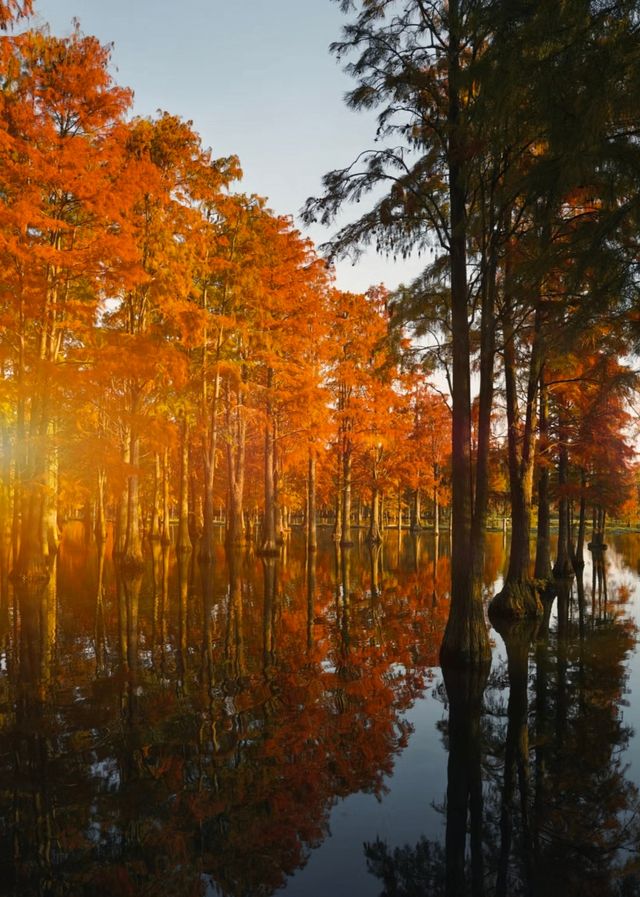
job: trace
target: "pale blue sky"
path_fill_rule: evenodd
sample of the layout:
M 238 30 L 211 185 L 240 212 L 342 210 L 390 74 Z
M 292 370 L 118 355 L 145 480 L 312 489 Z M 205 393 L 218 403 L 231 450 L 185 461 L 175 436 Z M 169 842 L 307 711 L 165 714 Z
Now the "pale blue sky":
M 48 22 L 54 34 L 69 33 L 73 16 L 79 19 L 84 32 L 114 44 L 113 59 L 118 82 L 135 90 L 135 113 L 145 115 L 162 109 L 192 120 L 203 141 L 217 155 L 238 154 L 245 174 L 241 189 L 268 197 L 270 206 L 278 213 L 296 215 L 308 195 L 320 192 L 322 173 L 350 162 L 360 150 L 372 145 L 375 128 L 373 116 L 347 110 L 342 99 L 351 82 L 328 51 L 329 42 L 338 38 L 344 18 L 335 2 L 324 0 L 108 0 L 34 0 L 39 21 Z M 349 261 L 338 265 L 338 286 L 359 291 L 382 280 L 391 288 L 418 273 L 418 262 L 398 264 L 369 252 L 354 268 Z M 313 227 L 308 234 L 319 243 L 327 237 L 326 231 Z

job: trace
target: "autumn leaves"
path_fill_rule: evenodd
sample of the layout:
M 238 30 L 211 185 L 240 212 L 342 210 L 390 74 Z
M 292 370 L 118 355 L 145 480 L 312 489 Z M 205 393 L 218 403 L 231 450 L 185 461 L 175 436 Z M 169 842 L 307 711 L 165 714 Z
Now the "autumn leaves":
M 114 548 L 127 569 L 141 566 L 143 537 L 171 539 L 170 520 L 177 521 L 176 546 L 209 558 L 222 508 L 230 544 L 240 544 L 253 534 L 265 554 L 277 550 L 292 510 L 309 517 L 317 495 L 325 506 L 333 505 L 337 482 L 345 541 L 349 542 L 351 479 L 354 474 L 361 497 L 402 488 L 432 488 L 436 458 L 409 457 L 411 449 L 423 452 L 418 433 L 428 409 L 416 406 L 417 395 L 390 340 L 384 290 L 376 290 L 367 297 L 337 292 L 326 265 L 288 219 L 272 213 L 261 198 L 235 192 L 241 173 L 237 158 L 214 159 L 190 124 L 165 112 L 152 119 L 128 119 L 131 93 L 110 78 L 108 49 L 76 29 L 67 39 L 32 30 L 3 40 L 0 153 L 0 252 L 3 270 L 2 426 L 7 456 L 3 486 L 3 529 L 12 536 L 8 564 L 26 582 L 45 577 L 59 537 L 59 512 L 74 513 L 83 505 L 92 508 L 98 539 L 105 539 L 108 518 L 115 520 Z

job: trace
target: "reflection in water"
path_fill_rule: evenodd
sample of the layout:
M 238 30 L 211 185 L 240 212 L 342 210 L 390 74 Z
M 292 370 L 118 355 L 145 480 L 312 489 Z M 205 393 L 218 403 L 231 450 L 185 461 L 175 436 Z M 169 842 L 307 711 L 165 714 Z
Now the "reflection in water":
M 550 623 L 550 604 L 542 621 L 502 622 L 499 626 L 506 656 L 492 672 L 487 686 L 469 674 L 444 675 L 450 707 L 446 733 L 449 757 L 445 810 L 446 832 L 444 844 L 422 838 L 415 847 L 391 848 L 381 840 L 364 845 L 368 869 L 384 883 L 382 894 L 400 897 L 472 895 L 544 895 L 621 897 L 640 894 L 640 797 L 637 786 L 628 777 L 623 755 L 633 733 L 623 722 L 622 706 L 628 678 L 627 664 L 637 636 L 636 626 L 624 612 L 626 586 L 618 587 L 618 607 L 606 603 L 606 585 L 600 586 L 598 578 L 606 578 L 606 564 L 599 558 L 591 614 L 588 610 L 583 580 L 558 582 L 557 617 Z M 484 776 L 485 807 L 482 813 L 481 769 Z
M 495 636 L 499 654 L 485 689 L 484 676 L 437 679 L 434 669 L 448 610 L 449 541 L 426 535 L 393 536 L 389 545 L 336 550 L 331 543 L 310 554 L 293 536 L 287 558 L 261 558 L 237 549 L 202 562 L 153 543 L 144 576 L 120 577 L 112 565 L 109 549 L 69 532 L 48 584 L 36 590 L 9 589 L 1 620 L 0 694 L 0 895 L 204 894 L 269 895 L 283 885 L 327 839 L 332 807 L 346 796 L 362 792 L 383 801 L 413 729 L 406 716 L 417 701 L 431 708 L 437 695 L 449 710 L 431 736 L 448 747 L 448 782 L 436 782 L 423 801 L 442 807 L 442 838 L 415 835 L 410 847 L 364 835 L 371 894 L 406 895 L 639 894 L 633 862 L 638 844 L 638 793 L 626 770 L 623 752 L 632 737 L 620 710 L 635 633 L 620 584 L 606 592 L 606 558 L 594 581 L 563 583 L 556 611 L 535 630 L 520 623 Z M 500 538 L 489 542 L 485 581 L 500 574 L 504 559 Z

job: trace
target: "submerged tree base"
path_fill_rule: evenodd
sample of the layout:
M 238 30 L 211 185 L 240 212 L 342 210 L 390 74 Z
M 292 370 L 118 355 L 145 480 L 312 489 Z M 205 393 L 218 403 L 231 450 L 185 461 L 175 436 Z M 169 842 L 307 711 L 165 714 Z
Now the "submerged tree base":
M 118 564 L 122 572 L 130 576 L 134 576 L 138 575 L 144 571 L 144 560 L 141 555 L 133 554 L 127 554 L 120 557 Z
M 490 620 L 518 620 L 526 618 L 537 619 L 543 616 L 544 608 L 536 582 L 531 580 L 515 582 L 507 582 L 501 591 L 495 595 L 489 604 L 488 612 Z
M 452 601 L 449 617 L 440 649 L 440 664 L 443 669 L 491 668 L 491 651 L 480 592 L 481 586 L 473 586 L 472 594 L 464 595 L 464 601 Z

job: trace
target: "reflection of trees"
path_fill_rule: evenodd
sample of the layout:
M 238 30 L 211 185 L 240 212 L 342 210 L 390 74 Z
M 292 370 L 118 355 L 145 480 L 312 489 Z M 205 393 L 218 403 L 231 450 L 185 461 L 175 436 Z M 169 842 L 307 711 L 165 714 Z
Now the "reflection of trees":
M 582 581 L 560 583 L 556 620 L 550 627 L 548 616 L 539 624 L 514 623 L 501 630 L 506 650 L 506 661 L 493 670 L 485 696 L 486 713 L 481 717 L 473 688 L 457 688 L 446 682 L 451 709 L 446 729 L 449 751 L 445 845 L 422 840 L 414 847 L 392 848 L 380 841 L 364 846 L 368 867 L 383 883 L 382 895 L 400 897 L 480 894 L 543 897 L 575 897 L 579 895 L 611 897 L 640 894 L 637 857 L 640 844 L 640 800 L 636 786 L 627 778 L 623 755 L 631 734 L 620 711 L 627 678 L 626 662 L 635 642 L 635 629 L 630 622 L 608 609 L 596 577 L 593 615 Z M 485 814 L 480 820 L 469 797 L 479 783 L 480 747 L 485 785 Z M 471 834 L 470 850 L 465 849 L 466 834 Z
M 5 640 L 8 668 L 17 672 L 12 681 L 5 680 L 8 706 L 28 680 L 30 701 L 0 720 L 0 778 L 3 806 L 19 806 L 21 815 L 0 820 L 0 893 L 14 893 L 18 876 L 23 897 L 39 894 L 197 893 L 208 877 L 226 894 L 271 894 L 326 836 L 329 813 L 337 798 L 362 790 L 378 794 L 409 734 L 402 714 L 425 687 L 424 660 L 434 661 L 443 621 L 432 613 L 430 596 L 400 572 L 384 573 L 379 553 L 372 559 L 365 547 L 341 554 L 336 571 L 323 551 L 306 561 L 292 551 L 287 561 L 255 559 L 236 552 L 193 571 L 170 551 L 152 550 L 147 574 L 131 579 L 117 578 L 107 552 L 95 556 L 90 576 L 74 545 L 73 563 L 62 545 L 60 557 L 64 570 L 62 597 L 54 606 L 44 597 Z M 36 826 L 32 795 L 37 793 L 41 816 Z M 12 845 L 28 821 L 19 852 Z M 29 743 L 23 733 L 28 724 L 35 735 Z M 425 576 L 434 572 L 425 555 Z M 41 862 L 43 842 L 49 859 Z
M 380 794 L 409 733 L 403 714 L 429 681 L 426 668 L 435 663 L 447 608 L 449 558 L 422 534 L 419 570 L 414 569 L 415 544 L 407 549 L 409 568 L 382 569 L 379 556 L 354 546 L 346 564 L 322 551 L 307 559 L 292 548 L 287 565 L 231 551 L 197 570 L 180 570 L 172 552 L 155 552 L 145 577 L 115 581 L 112 561 L 92 548 L 89 566 L 61 548 L 57 574 L 39 592 L 14 595 L 9 626 L 2 634 L 7 668 L 0 675 L 2 710 L 0 728 L 0 894 L 36 895 L 194 893 L 211 877 L 224 894 L 270 895 L 325 837 L 333 802 L 358 790 Z M 582 597 L 576 581 L 562 599 L 562 613 L 541 629 L 533 647 L 506 634 L 506 662 L 494 669 L 480 709 L 481 684 L 446 682 L 451 714 L 445 733 L 450 752 L 446 843 L 392 848 L 378 841 L 367 846 L 367 861 L 389 896 L 444 895 L 448 874 L 449 892 L 564 897 L 639 893 L 624 850 L 638 848 L 638 795 L 626 776 L 622 753 L 630 738 L 620 708 L 634 631 L 622 617 L 615 589 L 593 611 L 589 581 Z

